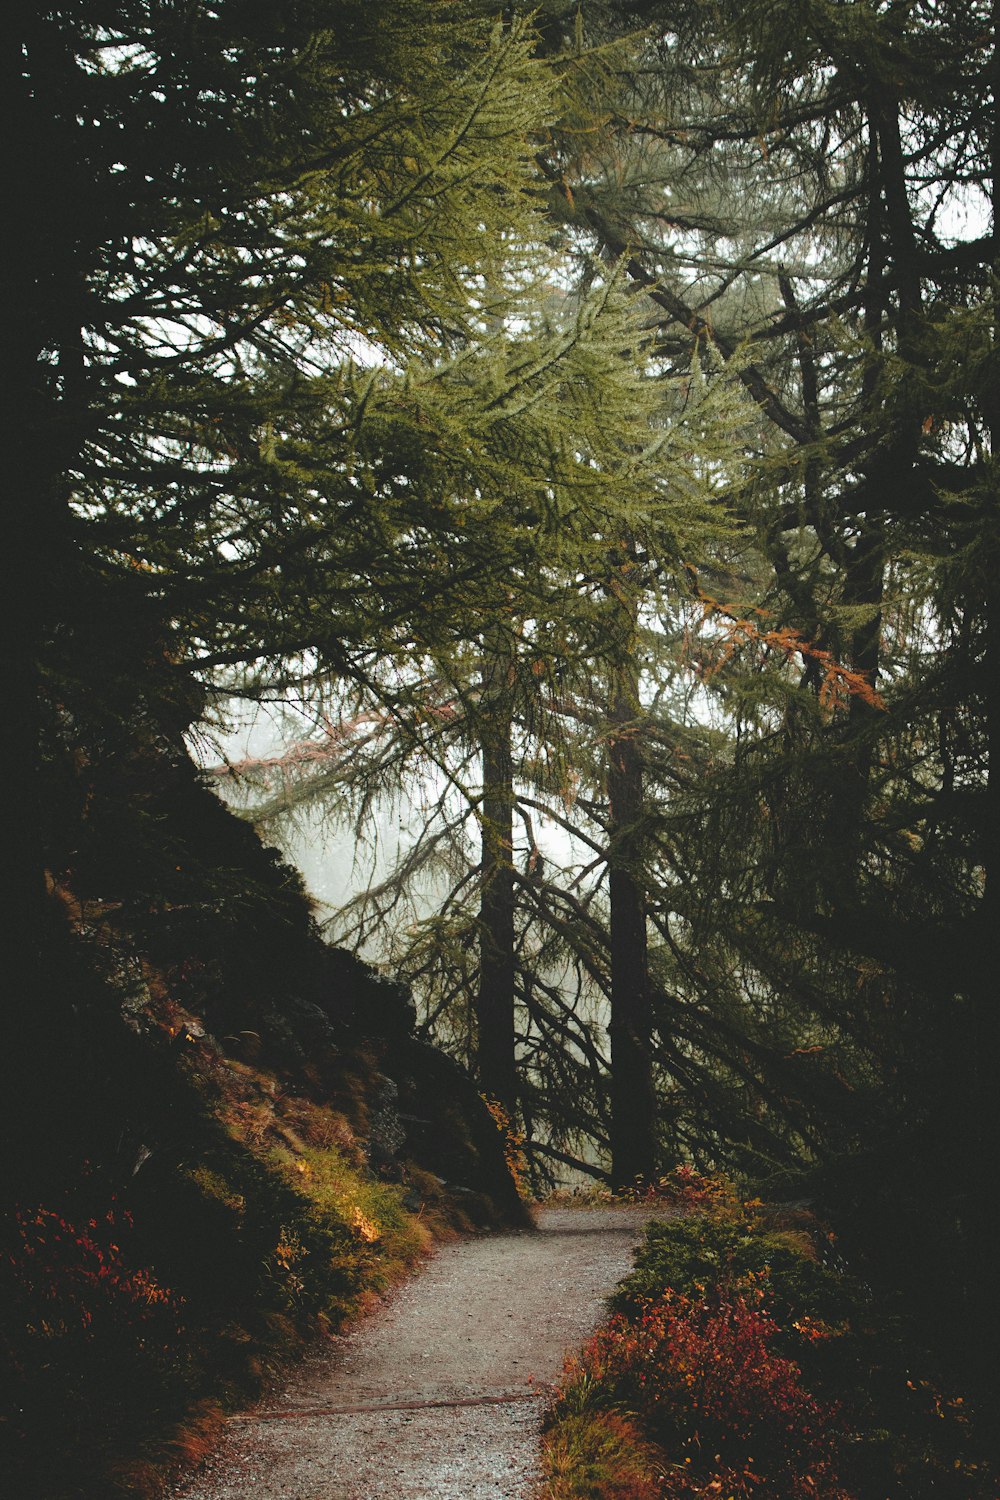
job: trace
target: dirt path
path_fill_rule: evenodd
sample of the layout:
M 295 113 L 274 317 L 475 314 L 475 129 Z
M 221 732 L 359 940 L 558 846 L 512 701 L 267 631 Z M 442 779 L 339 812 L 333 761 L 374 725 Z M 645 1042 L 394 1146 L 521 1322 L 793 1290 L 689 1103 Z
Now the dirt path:
M 504 1234 L 443 1247 L 420 1275 L 330 1352 L 319 1352 L 297 1368 L 286 1391 L 250 1415 L 233 1421 L 222 1451 L 178 1495 L 187 1500 L 490 1500 L 529 1500 L 537 1483 L 538 1426 L 544 1386 L 559 1375 L 564 1355 L 579 1344 L 599 1319 L 602 1299 L 630 1266 L 630 1251 L 650 1211 L 640 1208 L 542 1210 L 538 1233 Z

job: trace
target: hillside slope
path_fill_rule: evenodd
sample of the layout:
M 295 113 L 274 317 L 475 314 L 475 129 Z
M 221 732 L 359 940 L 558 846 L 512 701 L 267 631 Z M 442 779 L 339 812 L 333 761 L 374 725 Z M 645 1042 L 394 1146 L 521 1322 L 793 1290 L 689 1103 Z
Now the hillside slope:
M 505 1162 L 503 1139 L 468 1075 L 413 1034 L 413 1008 L 405 991 L 321 940 L 299 878 L 205 787 L 186 755 L 160 742 L 112 759 L 100 776 L 85 766 L 65 788 L 76 804 L 51 864 L 45 1005 L 19 1017 L 2 1098 L 8 1152 L 0 1268 L 4 1399 L 0 1461 L 23 1499 L 156 1494 L 174 1462 L 199 1456 L 216 1437 L 221 1405 L 252 1394 L 304 1339 L 337 1326 L 392 1283 L 438 1237 L 467 1227 L 525 1222 L 526 1214 Z

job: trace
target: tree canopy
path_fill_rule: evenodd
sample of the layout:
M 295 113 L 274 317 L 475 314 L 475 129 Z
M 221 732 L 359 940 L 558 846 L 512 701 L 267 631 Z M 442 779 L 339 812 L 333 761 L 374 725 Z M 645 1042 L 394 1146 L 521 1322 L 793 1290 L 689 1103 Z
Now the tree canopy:
M 9 435 L 3 590 L 10 667 L 10 928 L 30 1016 L 54 1013 L 44 962 L 49 887 L 100 882 L 99 822 L 144 848 L 160 838 L 140 795 L 117 795 L 140 760 L 185 757 L 185 737 L 218 732 L 236 699 L 305 705 L 314 725 L 305 742 L 264 768 L 261 820 L 321 796 L 343 817 L 442 788 L 400 867 L 341 919 L 414 983 L 425 1029 L 455 1051 L 524 1126 L 539 1182 L 569 1164 L 622 1185 L 690 1159 L 865 1205 L 879 1176 L 892 1179 L 902 1233 L 930 1194 L 938 1228 L 914 1278 L 959 1265 L 949 1309 L 969 1321 L 988 1274 L 980 1166 L 1000 1149 L 995 979 L 1000 887 L 1000 614 L 996 560 L 998 40 L 995 6 L 980 3 L 627 0 L 505 9 L 442 1 L 68 0 L 13 8 L 13 194 L 20 221 L 9 256 Z

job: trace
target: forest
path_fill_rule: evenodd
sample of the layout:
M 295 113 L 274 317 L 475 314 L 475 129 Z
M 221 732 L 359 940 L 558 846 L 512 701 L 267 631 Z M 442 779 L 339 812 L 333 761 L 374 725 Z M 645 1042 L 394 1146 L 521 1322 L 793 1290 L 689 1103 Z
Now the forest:
M 396 1281 L 436 1236 L 527 1220 L 526 1200 L 557 1190 L 669 1198 L 705 1218 L 712 1251 L 650 1239 L 633 1276 L 669 1261 L 677 1296 L 698 1296 L 702 1261 L 771 1265 L 731 1239 L 828 1226 L 900 1369 L 968 1409 L 946 1463 L 915 1429 L 911 1456 L 764 1485 L 704 1471 L 699 1487 L 565 1490 L 571 1497 L 733 1495 L 990 1498 L 995 1480 L 1000 1014 L 1000 436 L 1000 6 L 993 0 L 364 0 L 11 0 L 6 452 L 2 601 L 6 647 L 4 1132 L 0 1450 L 24 1500 L 164 1493 L 165 1476 L 211 1450 L 227 1403 L 249 1398 L 288 1355 Z M 326 828 L 357 852 L 357 878 L 335 911 L 311 899 L 287 849 Z M 598 1383 L 615 1362 L 605 1345 L 590 1349 Z M 240 730 L 255 717 L 271 727 L 263 749 Z M 860 1381 L 846 1358 L 830 1389 Z

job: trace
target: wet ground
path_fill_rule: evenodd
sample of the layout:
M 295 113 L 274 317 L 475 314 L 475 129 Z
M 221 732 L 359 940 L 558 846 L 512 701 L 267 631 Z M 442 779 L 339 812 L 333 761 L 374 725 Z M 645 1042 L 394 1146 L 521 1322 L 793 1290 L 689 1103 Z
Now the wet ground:
M 349 1334 L 312 1354 L 292 1372 L 286 1389 L 258 1409 L 232 1421 L 224 1445 L 212 1461 L 176 1492 L 184 1500 L 416 1500 L 531 1500 L 538 1483 L 539 1422 L 546 1388 L 558 1377 L 565 1355 L 575 1350 L 601 1317 L 602 1300 L 631 1265 L 631 1251 L 650 1212 L 642 1208 L 558 1208 L 541 1209 L 538 1231 L 487 1236 L 441 1248 L 422 1273 Z

